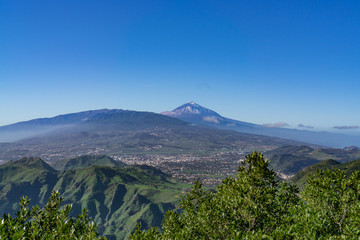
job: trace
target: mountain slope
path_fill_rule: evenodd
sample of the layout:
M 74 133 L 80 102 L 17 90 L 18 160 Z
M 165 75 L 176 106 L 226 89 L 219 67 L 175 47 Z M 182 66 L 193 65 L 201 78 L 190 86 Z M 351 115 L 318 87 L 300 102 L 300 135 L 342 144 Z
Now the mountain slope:
M 10 144 L 0 144 L 0 160 L 11 160 L 18 159 L 24 156 L 40 156 L 47 161 L 54 161 L 59 159 L 70 158 L 74 156 L 93 154 L 103 154 L 111 156 L 130 154 L 209 154 L 218 152 L 237 151 L 268 150 L 284 144 L 300 144 L 297 142 L 264 136 L 247 134 L 202 126 L 198 126 L 170 117 L 148 112 L 122 111 L 111 111 L 96 115 L 71 127 L 58 131 L 54 131 L 45 135 L 21 140 Z
M 91 119 L 100 115 L 101 115 L 124 111 L 115 109 L 111 110 L 107 109 L 103 109 L 99 110 L 94 110 L 68 114 L 60 115 L 55 117 L 49 118 L 44 118 L 34 119 L 29 121 L 25 121 L 5 126 L 0 126 L 0 142 L 10 142 L 22 139 L 46 134 L 54 131 L 58 131 L 70 128 L 83 122 L 89 119 Z
M 59 160 L 55 162 L 52 166 L 55 170 L 63 171 L 71 169 L 84 168 L 92 165 L 109 166 L 126 166 L 126 164 L 120 161 L 116 161 L 113 159 L 105 155 L 85 155 L 78 157 L 69 159 Z
M 329 169 L 332 170 L 339 169 L 343 171 L 345 171 L 348 176 L 351 175 L 352 172 L 360 170 L 360 159 L 349 162 L 343 163 L 330 159 L 331 160 L 326 160 L 319 162 L 319 163 L 304 169 L 296 174 L 291 180 L 292 182 L 296 184 L 302 189 L 304 185 L 309 177 L 313 174 L 318 170 L 325 170 Z
M 161 114 L 183 120 L 187 122 L 221 128 L 233 130 L 242 130 L 242 132 L 246 132 L 251 133 L 250 131 L 254 131 L 258 128 L 265 128 L 262 126 L 254 124 L 230 119 L 223 117 L 214 111 L 207 108 L 203 107 L 192 101 L 181 106 L 171 111 L 162 112 Z
M 211 110 L 199 105 L 194 102 L 190 102 L 179 107 L 171 111 L 164 112 L 161 114 L 168 116 L 177 118 L 188 122 L 223 129 L 233 130 L 245 133 L 263 135 L 288 139 L 331 147 L 342 147 L 355 145 L 356 146 L 360 146 L 360 136 L 356 136 L 324 132 L 319 132 L 284 128 L 274 127 L 269 127 L 235 120 L 224 117 Z
M 0 165 L 0 181 L 3 182 L 20 182 L 24 180 L 31 180 L 33 176 L 31 176 L 30 172 L 33 173 L 42 173 L 44 172 L 55 173 L 57 172 L 46 163 L 44 161 L 37 157 L 33 158 L 23 158 L 19 160 L 14 162 L 10 161 L 4 164 Z M 13 178 L 16 174 L 17 178 Z
M 317 170 L 322 170 L 331 169 L 336 166 L 341 165 L 341 163 L 337 161 L 330 159 L 328 160 L 324 160 L 318 163 L 304 169 L 300 171 L 292 178 L 291 177 L 291 182 L 295 183 L 296 184 L 302 189 L 308 178 L 314 174 Z
M 52 191 L 59 191 L 64 204 L 73 204 L 71 215 L 77 216 L 83 207 L 89 209 L 89 214 L 99 227 L 99 231 L 110 239 L 124 239 L 135 227 L 137 221 L 141 221 L 145 228 L 155 225 L 159 227 L 164 214 L 167 210 L 175 208 L 175 203 L 186 185 L 173 182 L 168 175 L 152 167 L 146 166 L 123 167 L 113 166 L 92 166 L 57 172 L 39 158 L 27 158 L 17 162 L 4 164 L 0 166 L 1 179 L 0 184 L 0 213 L 15 213 L 19 208 L 18 202 L 21 196 L 26 195 L 31 198 L 31 205 L 44 206 Z
M 180 188 L 166 178 L 150 174 L 136 167 L 123 169 L 121 168 L 102 166 L 92 166 L 82 169 L 70 170 L 60 174 L 58 183 L 53 187 L 63 195 L 66 203 L 73 203 L 73 215 L 79 214 L 82 208 L 87 208 L 96 223 L 102 226 L 100 230 L 109 236 L 116 234 L 118 238 L 123 238 L 136 226 L 136 222 L 141 219 L 144 224 L 144 227 L 148 228 L 153 224 L 159 225 L 166 210 L 174 208 L 175 195 L 179 194 Z M 158 197 L 164 194 L 169 196 L 163 200 Z M 154 218 L 160 220 L 154 222 Z
M 19 198 L 25 195 L 32 199 L 31 205 L 40 204 L 45 204 L 48 199 L 57 180 L 57 172 L 39 158 L 24 158 L 14 162 L 8 162 L 0 166 L 0 212 L 13 212 L 18 206 Z
M 210 122 L 214 122 L 216 123 L 225 119 L 215 112 L 211 110 L 201 106 L 192 101 L 192 102 L 183 105 L 177 108 L 172 111 L 167 112 L 163 112 L 162 114 L 167 116 L 176 117 L 181 119 L 185 119 L 188 118 L 193 119 L 198 118 L 199 120 L 201 119 L 205 121 L 207 120 Z
M 287 175 L 292 175 L 307 167 L 315 164 L 320 162 L 324 160 L 332 159 L 338 161 L 342 163 L 348 162 L 360 158 L 360 149 L 354 147 L 352 148 L 341 149 L 327 148 L 313 148 L 304 145 L 298 146 L 285 145 L 275 149 L 265 152 L 265 156 L 270 160 L 270 166 L 278 171 Z

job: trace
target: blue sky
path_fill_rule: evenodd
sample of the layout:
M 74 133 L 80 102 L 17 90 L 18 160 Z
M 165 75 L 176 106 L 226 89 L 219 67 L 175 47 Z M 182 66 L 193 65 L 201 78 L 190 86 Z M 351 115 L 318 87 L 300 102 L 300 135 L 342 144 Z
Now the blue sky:
M 360 1 L 228 1 L 136 1 L 35 1 L 0 0 L 0 126 L 24 120 L 92 109 L 115 108 L 159 112 L 170 110 L 186 102 L 194 101 L 219 113 L 224 116 L 239 120 L 262 124 L 284 122 L 293 128 L 299 124 L 314 126 L 313 130 L 327 130 L 360 134 L 360 129 L 339 130 L 333 126 L 360 126 L 360 112 L 358 108 L 360 101 Z

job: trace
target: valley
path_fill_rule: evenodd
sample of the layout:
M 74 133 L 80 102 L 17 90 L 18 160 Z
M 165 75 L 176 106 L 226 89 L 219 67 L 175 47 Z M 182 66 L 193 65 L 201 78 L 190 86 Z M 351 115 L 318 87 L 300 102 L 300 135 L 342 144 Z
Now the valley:
M 360 1 L 68 1 L 0 1 L 0 240 L 68 240 L 210 240 L 245 239 L 249 240 L 360 239 L 360 113 L 357 109 L 360 101 L 360 43 Z
M 49 198 L 52 191 L 58 191 L 63 199 L 63 204 L 72 204 L 71 215 L 75 216 L 79 214 L 83 208 L 88 209 L 91 217 L 99 227 L 98 231 L 109 239 L 124 239 L 135 228 L 137 221 L 141 222 L 144 228 L 152 226 L 159 226 L 165 212 L 176 208 L 176 204 L 182 195 L 189 189 L 190 185 L 175 182 L 170 176 L 155 168 L 144 165 L 129 166 L 119 165 L 115 160 L 111 163 L 103 156 L 85 156 L 80 159 L 63 160 L 70 168 L 66 171 L 57 171 L 39 158 L 24 158 L 14 162 L 8 162 L 0 166 L 0 212 L 13 214 L 19 209 L 18 200 L 25 195 L 31 198 L 31 205 L 43 206 Z
M 255 150 L 264 152 L 275 149 L 285 144 L 292 144 L 299 145 L 303 143 L 284 139 L 238 132 L 196 125 L 170 117 L 148 112 L 144 112 L 117 110 L 96 110 L 92 111 L 62 115 L 48 119 L 33 120 L 28 122 L 24 122 L 1 128 L 0 131 L 20 131 L 25 128 L 32 129 L 39 129 L 43 127 L 55 126 L 59 129 L 50 132 L 8 143 L 0 143 L 0 158 L 1 162 L 15 161 L 24 157 L 39 157 L 48 163 L 53 164 L 60 160 L 86 155 L 106 155 L 130 165 L 143 164 L 156 167 L 185 183 L 191 183 L 198 178 L 208 186 L 213 186 L 221 182 L 224 177 L 235 174 L 240 161 L 248 153 Z M 60 130 L 61 126 L 66 126 Z
M 47 119 L 37 119 L 0 128 L 0 133 L 19 133 L 25 129 L 37 134 L 9 142 L 0 142 L 0 211 L 14 214 L 19 206 L 17 202 L 21 196 L 26 195 L 32 199 L 32 204 L 43 206 L 53 190 L 59 191 L 64 200 L 63 204 L 72 204 L 73 208 L 70 215 L 78 215 L 83 208 L 88 209 L 91 217 L 99 227 L 99 232 L 109 239 L 122 239 L 127 237 L 135 228 L 137 222 L 141 222 L 143 229 L 160 225 L 166 211 L 176 209 L 182 196 L 187 193 L 195 180 L 200 180 L 206 189 L 214 190 L 226 178 L 235 176 L 246 155 L 254 151 L 262 152 L 270 162 L 270 167 L 276 171 L 278 181 L 288 180 L 307 167 L 321 165 L 323 160 L 333 159 L 341 163 L 350 162 L 360 158 L 360 149 L 356 147 L 338 148 L 331 148 L 294 140 L 250 133 L 202 124 L 201 119 L 211 119 L 215 125 L 223 118 L 212 111 L 190 102 L 185 108 L 187 119 L 180 119 L 155 113 L 119 110 L 98 110 L 62 115 Z M 245 126 L 258 127 L 244 122 Z M 194 113 L 197 122 L 193 122 Z M 303 180 L 299 180 L 300 187 Z
M 245 155 L 255 150 L 264 153 L 271 163 L 271 167 L 283 178 L 288 179 L 302 169 L 311 165 L 330 158 L 344 162 L 354 160 L 360 157 L 360 152 L 356 147 L 341 149 L 330 148 L 283 138 L 247 133 L 249 129 L 265 130 L 265 127 L 224 118 L 215 112 L 199 105 L 194 102 L 190 102 L 179 107 L 173 111 L 160 114 L 116 109 L 102 109 L 62 115 L 51 118 L 34 119 L 30 121 L 17 123 L 8 126 L 0 127 L 0 135 L 5 133 L 17 136 L 23 131 L 39 133 L 16 141 L 0 143 L 0 162 L 13 161 L 26 157 L 39 157 L 51 165 L 59 160 L 68 159 L 85 155 L 105 155 L 129 165 L 144 164 L 158 168 L 182 182 L 191 184 L 195 179 L 200 179 L 206 186 L 214 186 L 227 176 L 233 176 Z M 232 126 L 243 126 L 230 131 Z

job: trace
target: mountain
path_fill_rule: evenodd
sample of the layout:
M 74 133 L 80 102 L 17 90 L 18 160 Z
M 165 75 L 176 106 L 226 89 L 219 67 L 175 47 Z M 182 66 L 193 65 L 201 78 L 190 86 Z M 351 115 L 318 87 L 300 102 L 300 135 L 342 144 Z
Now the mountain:
M 23 158 L 17 161 L 11 162 L 11 161 L 4 164 L 0 165 L 0 213 L 5 212 L 14 212 L 18 207 L 19 198 L 25 195 L 32 199 L 31 204 L 41 203 L 44 204 L 50 196 L 52 190 L 57 180 L 57 171 L 52 168 L 42 160 L 37 157 L 35 158 Z
M 214 127 L 234 130 L 235 129 L 242 130 L 242 132 L 246 132 L 258 128 L 265 128 L 262 126 L 254 124 L 230 119 L 223 117 L 214 111 L 201 106 L 196 103 L 192 101 L 181 106 L 177 108 L 172 111 L 162 112 L 163 115 L 172 117 L 177 118 L 189 122 L 197 124 L 210 126 Z
M 211 110 L 201 106 L 192 101 L 192 102 L 183 105 L 169 112 L 164 112 L 161 114 L 168 116 L 174 117 L 182 119 L 196 119 L 210 122 L 219 123 L 220 121 L 224 121 L 224 119 L 220 115 L 215 112 Z
M 292 182 L 298 185 L 299 188 L 303 189 L 304 186 L 308 178 L 309 177 L 313 175 L 317 170 L 324 170 L 329 169 L 333 167 L 341 164 L 341 163 L 332 159 L 327 159 L 329 160 L 324 160 L 318 163 L 303 169 L 304 170 L 299 171 L 296 175 L 291 178 L 291 182 Z
M 181 120 L 155 113 L 118 110 L 100 110 L 92 112 L 92 116 L 68 127 L 50 132 L 39 136 L 23 139 L 12 143 L 0 144 L 0 161 L 13 160 L 28 156 L 40 156 L 47 161 L 54 161 L 81 155 L 104 154 L 110 156 L 119 156 L 135 154 L 189 154 L 208 155 L 212 153 L 234 151 L 268 150 L 286 144 L 301 144 L 297 142 L 264 136 L 254 135 L 190 124 Z M 69 116 L 77 116 L 77 120 L 81 119 L 76 113 Z M 47 122 L 56 121 L 48 118 Z M 79 113 L 82 117 L 85 113 Z M 62 118 L 67 118 L 65 114 Z
M 274 127 L 268 127 L 261 125 L 239 121 L 224 117 L 213 111 L 199 105 L 194 102 L 190 102 L 179 107 L 172 111 L 162 112 L 163 115 L 180 119 L 191 123 L 213 127 L 223 129 L 233 130 L 244 133 L 263 135 L 282 138 L 330 147 L 342 147 L 355 145 L 356 146 L 360 146 L 360 136 L 354 136 L 350 135 L 325 132 L 320 132 Z
M 338 161 L 342 163 L 348 162 L 360 158 L 360 149 L 355 147 L 347 148 L 343 149 L 327 148 L 312 148 L 308 146 L 302 145 L 297 146 L 289 145 L 285 145 L 275 149 L 265 152 L 265 156 L 269 159 L 271 167 L 284 174 L 288 175 L 292 175 L 307 167 L 318 163 L 324 160 L 332 159 Z
M 112 109 L 114 110 L 104 109 L 99 110 L 95 110 L 87 111 L 76 113 L 61 115 L 51 118 L 41 118 L 28 121 L 25 121 L 5 126 L 0 126 L 0 142 L 10 142 L 22 139 L 41 135 L 52 132 L 70 128 L 87 120 L 96 117 L 100 115 L 118 112 L 120 112 L 123 110 Z
M 13 214 L 19 209 L 18 200 L 25 195 L 31 198 L 31 206 L 35 205 L 42 206 L 46 203 L 52 191 L 58 191 L 63 199 L 63 204 L 72 204 L 71 215 L 75 216 L 79 214 L 82 208 L 87 208 L 91 217 L 99 227 L 100 233 L 111 239 L 124 239 L 136 226 L 136 222 L 140 221 L 143 227 L 160 226 L 164 214 L 167 210 L 174 209 L 181 193 L 188 185 L 176 183 L 166 174 L 155 168 L 147 166 L 137 166 L 127 167 L 94 165 L 83 168 L 74 169 L 58 172 L 52 168 L 39 158 L 24 158 L 18 161 L 9 162 L 0 166 L 0 213 L 9 213 Z
M 296 174 L 292 179 L 291 177 L 291 181 L 296 184 L 302 189 L 308 178 L 312 175 L 318 170 L 326 170 L 328 169 L 333 170 L 338 169 L 346 172 L 347 175 L 350 176 L 352 172 L 360 170 L 360 159 L 344 163 L 339 162 L 331 159 L 327 160 L 325 160 L 318 163 L 314 165 L 304 169 Z
M 120 161 L 116 161 L 113 159 L 105 155 L 85 155 L 78 157 L 69 159 L 59 160 L 55 162 L 52 166 L 55 170 L 63 171 L 72 169 L 83 168 L 93 165 L 108 166 L 126 166 L 126 164 Z
M 285 145 L 273 150 L 265 152 L 265 156 L 270 160 L 270 166 L 280 172 L 286 175 L 292 175 L 304 168 L 310 166 L 319 162 L 320 160 L 314 158 L 311 153 L 316 150 L 304 145 L 298 146 Z

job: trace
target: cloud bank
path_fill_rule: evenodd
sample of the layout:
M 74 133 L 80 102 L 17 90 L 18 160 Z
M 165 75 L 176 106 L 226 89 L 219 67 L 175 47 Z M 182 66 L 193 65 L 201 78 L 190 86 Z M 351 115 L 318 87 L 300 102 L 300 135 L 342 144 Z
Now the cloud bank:
M 335 129 L 346 130 L 353 129 L 357 129 L 360 127 L 358 126 L 334 126 Z
M 202 118 L 204 119 L 202 120 L 209 122 L 217 123 L 218 125 L 219 121 L 218 118 L 215 116 L 206 116 Z
M 302 124 L 298 124 L 298 127 L 301 128 L 313 129 L 315 127 L 311 126 Z
M 263 126 L 271 128 L 278 128 L 290 126 L 286 123 L 282 122 L 277 122 L 275 123 L 263 124 Z

